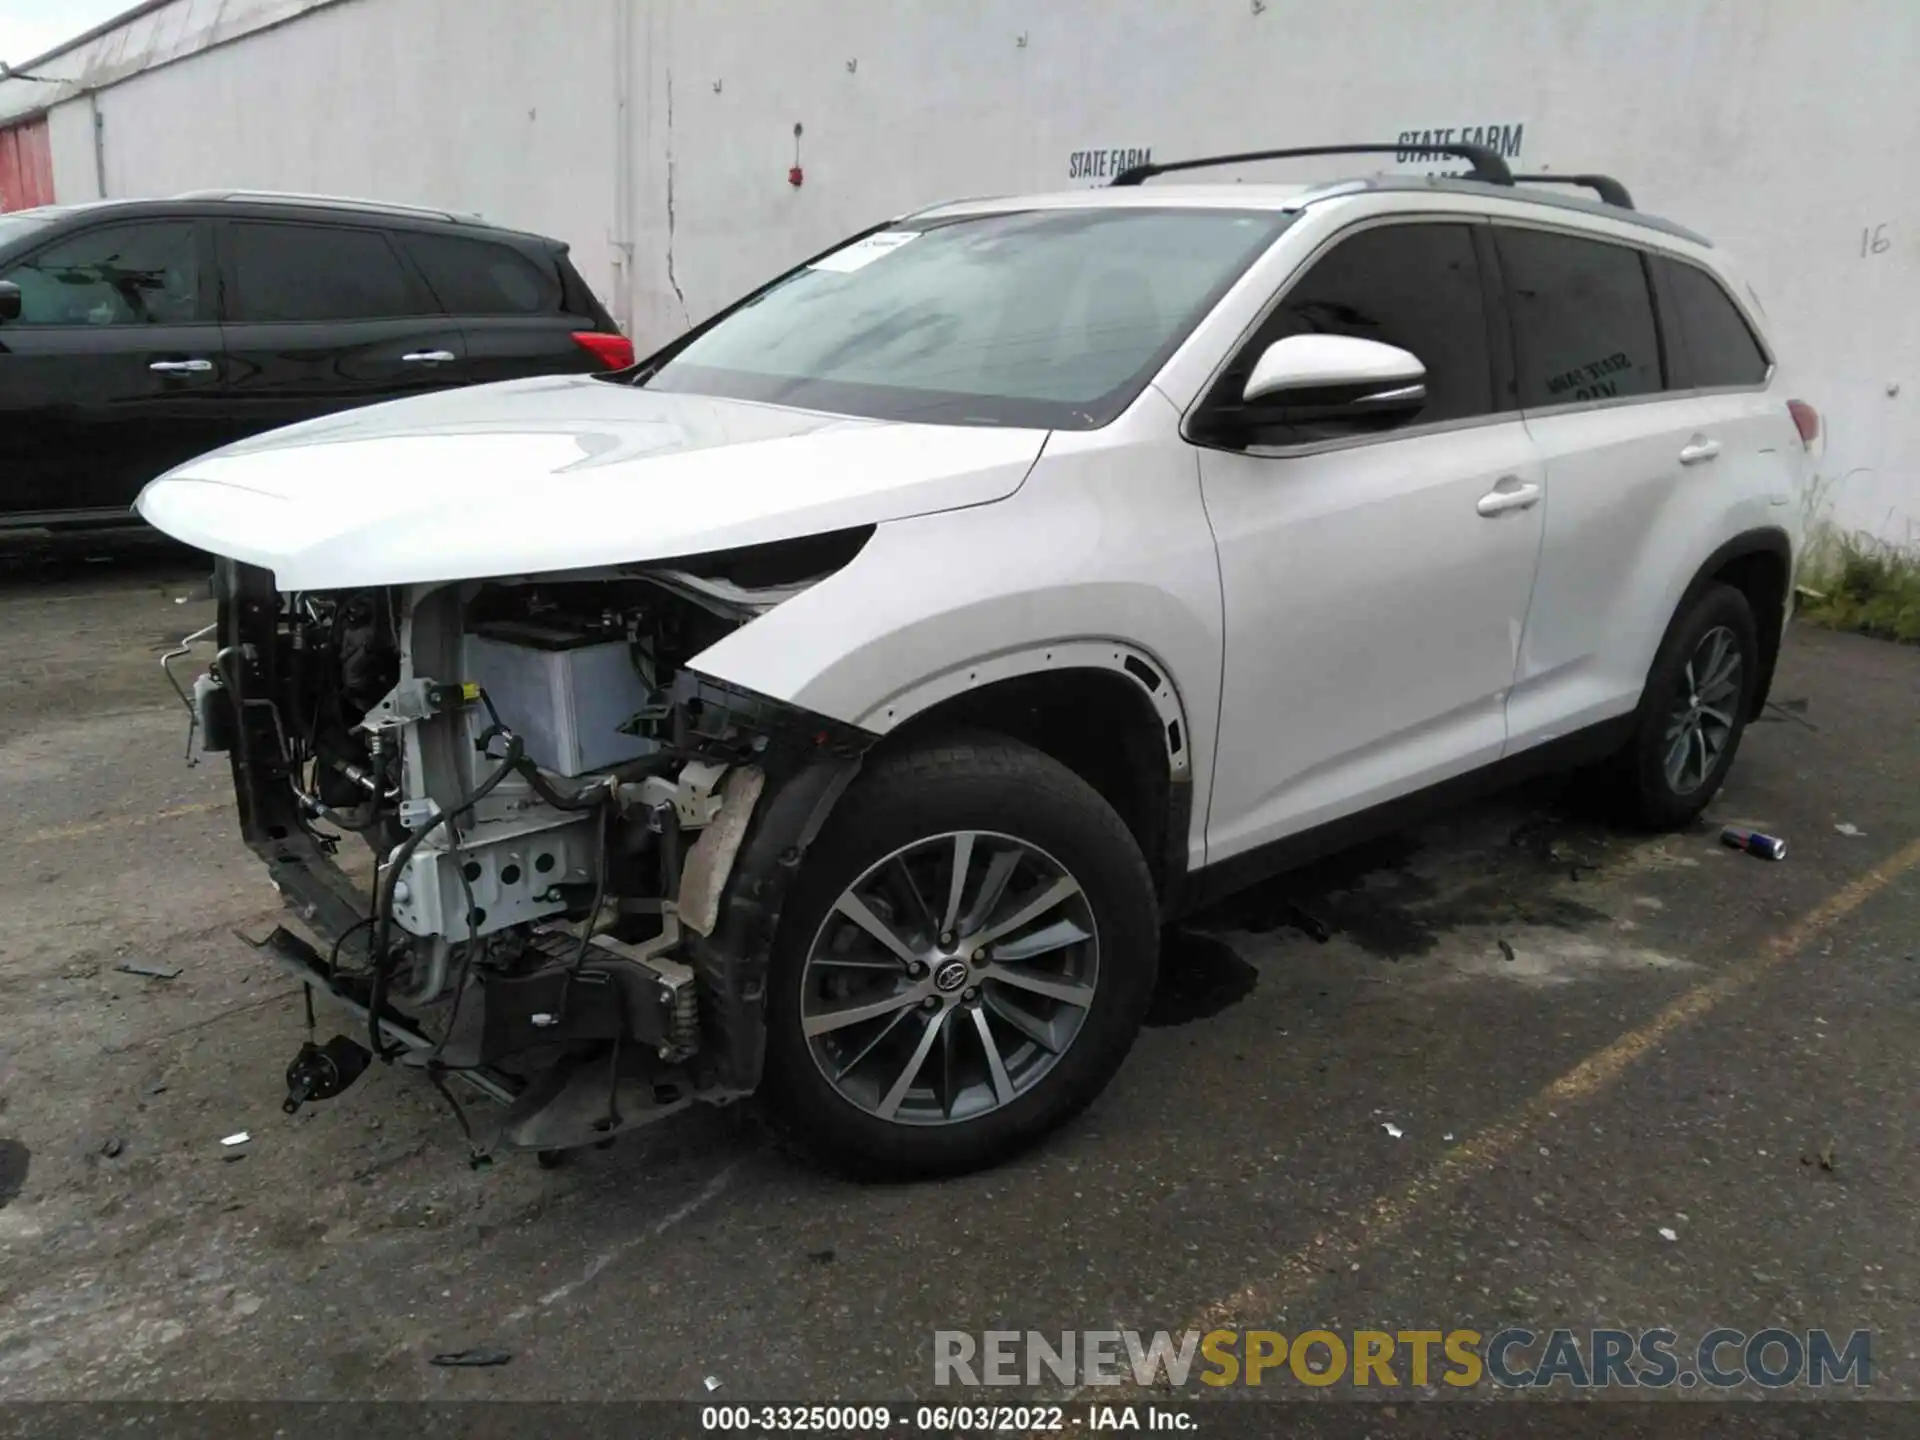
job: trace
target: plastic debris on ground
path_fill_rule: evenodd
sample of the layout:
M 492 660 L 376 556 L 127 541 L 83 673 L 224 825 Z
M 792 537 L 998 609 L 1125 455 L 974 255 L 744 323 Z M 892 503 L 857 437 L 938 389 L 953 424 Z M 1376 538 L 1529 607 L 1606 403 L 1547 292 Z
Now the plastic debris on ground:
M 429 1361 L 434 1366 L 452 1368 L 477 1368 L 501 1366 L 511 1362 L 512 1352 L 502 1349 L 486 1347 L 476 1347 L 464 1350 L 434 1354 Z
M 722 1383 L 716 1376 L 709 1375 L 704 1378 L 704 1385 L 707 1391 L 712 1392 L 721 1387 Z
M 124 1151 L 124 1141 L 121 1137 L 115 1136 L 108 1139 L 103 1143 L 100 1153 L 107 1158 L 116 1158 Z
M 1678 1237 L 1676 1231 L 1669 1227 L 1661 1227 L 1658 1232 L 1662 1239 L 1671 1242 L 1677 1242 Z
M 1404 1131 L 1394 1123 L 1384 1123 L 1382 1127 L 1391 1138 L 1398 1139 L 1403 1137 Z
M 1865 833 L 1856 826 L 1849 822 L 1841 822 L 1834 826 L 1835 832 L 1848 837 L 1864 837 Z
M 128 962 L 117 965 L 115 969 L 119 972 L 137 976 L 162 980 L 170 980 L 178 978 L 183 972 L 180 968 L 166 968 L 148 965 L 136 962 Z
M 242 1131 L 223 1137 L 220 1142 L 223 1147 L 233 1147 L 250 1143 L 250 1132 Z

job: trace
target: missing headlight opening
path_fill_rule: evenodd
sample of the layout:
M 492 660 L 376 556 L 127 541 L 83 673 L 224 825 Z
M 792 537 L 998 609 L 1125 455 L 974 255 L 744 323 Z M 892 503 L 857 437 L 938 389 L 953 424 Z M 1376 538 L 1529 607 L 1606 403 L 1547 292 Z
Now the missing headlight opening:
M 217 654 L 186 697 L 202 750 L 229 756 L 243 833 L 311 940 L 281 925 L 262 946 L 315 993 L 355 1016 L 354 1041 L 336 1035 L 322 1050 L 341 1062 L 316 1079 L 314 1019 L 289 1077 L 288 1109 L 339 1093 L 358 1074 L 353 1049 L 424 1071 L 448 1099 L 479 1158 L 495 1148 L 556 1152 L 601 1141 L 700 1100 L 724 1104 L 757 1085 L 764 1043 L 765 966 L 782 899 L 807 844 L 876 736 L 700 674 L 688 662 L 729 633 L 848 561 L 870 530 L 586 576 L 282 595 L 267 570 L 219 562 Z M 445 1082 L 455 1078 L 508 1108 L 497 1126 L 472 1118 Z

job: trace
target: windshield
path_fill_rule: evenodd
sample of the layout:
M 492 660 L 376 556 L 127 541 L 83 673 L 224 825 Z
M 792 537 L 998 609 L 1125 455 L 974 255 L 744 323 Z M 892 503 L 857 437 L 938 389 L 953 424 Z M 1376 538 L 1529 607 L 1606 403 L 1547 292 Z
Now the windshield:
M 937 423 L 1087 429 L 1105 424 L 1119 414 L 1223 293 L 1293 218 L 1282 211 L 1115 209 L 1000 213 L 901 225 L 860 239 L 797 272 L 719 320 L 640 382 L 651 388 L 736 398 L 873 418 Z

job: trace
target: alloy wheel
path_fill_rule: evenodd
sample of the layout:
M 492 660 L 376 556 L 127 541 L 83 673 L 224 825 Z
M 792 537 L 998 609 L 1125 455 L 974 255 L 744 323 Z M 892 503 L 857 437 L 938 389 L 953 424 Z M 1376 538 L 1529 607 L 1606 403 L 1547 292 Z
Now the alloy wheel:
M 817 1067 L 842 1098 L 882 1120 L 906 1125 L 939 1125 L 971 1120 L 1010 1103 L 1045 1079 L 1073 1043 L 1089 1011 L 1099 979 L 1099 943 L 1091 906 L 1079 883 L 1057 860 L 1031 843 L 1000 833 L 960 830 L 918 840 L 877 861 L 841 893 L 816 932 L 802 972 L 801 1025 Z
M 1716 626 L 1704 633 L 1685 667 L 1663 737 L 1664 754 L 1663 767 L 1668 787 L 1678 796 L 1696 792 L 1710 777 L 1734 734 L 1736 710 L 1741 697 L 1742 657 L 1738 640 L 1728 626 Z

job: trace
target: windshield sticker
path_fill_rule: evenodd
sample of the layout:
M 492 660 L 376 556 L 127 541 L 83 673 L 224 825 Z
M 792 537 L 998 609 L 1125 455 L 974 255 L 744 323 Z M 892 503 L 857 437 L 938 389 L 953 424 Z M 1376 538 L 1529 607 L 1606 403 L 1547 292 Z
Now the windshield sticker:
M 848 273 L 859 270 L 915 239 L 922 232 L 884 231 L 866 237 L 813 263 L 809 269 Z

